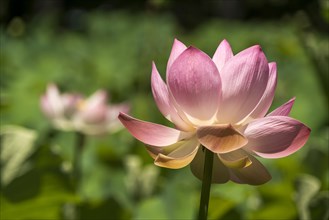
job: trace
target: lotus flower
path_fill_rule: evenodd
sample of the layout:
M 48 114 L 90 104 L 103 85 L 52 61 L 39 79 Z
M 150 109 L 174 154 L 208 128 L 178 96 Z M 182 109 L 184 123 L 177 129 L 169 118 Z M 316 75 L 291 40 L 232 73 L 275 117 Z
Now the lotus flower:
M 127 112 L 129 108 L 127 104 L 110 105 L 109 107 L 107 104 L 107 93 L 102 90 L 98 90 L 92 95 L 88 99 L 82 100 L 78 103 L 76 115 L 75 113 L 73 120 L 76 128 L 86 134 L 91 135 L 100 135 L 104 134 L 108 132 L 114 132 L 122 127 L 117 117 L 120 111 Z
M 73 130 L 81 132 L 88 135 L 101 135 L 109 132 L 113 132 L 122 127 L 117 117 L 120 111 L 123 112 L 128 112 L 129 108 L 127 104 L 109 105 L 107 103 L 107 92 L 100 90 L 97 91 L 88 98 L 84 98 L 80 95 L 74 94 L 61 94 L 55 84 L 50 84 L 47 89 L 46 94 L 41 97 L 41 108 L 45 115 L 48 117 L 55 127 L 61 130 Z
M 119 118 L 123 124 L 134 137 L 144 143 L 149 153 L 154 159 L 156 165 L 167 168 L 176 169 L 184 167 L 189 164 L 193 174 L 201 180 L 203 179 L 204 147 L 215 153 L 213 165 L 212 183 L 224 183 L 230 180 L 234 182 L 253 185 L 260 185 L 270 180 L 271 176 L 264 166 L 254 156 L 265 158 L 279 158 L 288 156 L 302 147 L 306 142 L 310 133 L 310 129 L 302 123 L 288 116 L 295 100 L 294 98 L 267 115 L 266 114 L 269 109 L 273 99 L 277 81 L 277 70 L 276 63 L 268 62 L 260 46 L 256 45 L 246 49 L 234 56 L 228 42 L 224 39 L 218 47 L 212 59 L 207 54 L 196 48 L 191 46 L 187 48 L 184 44 L 175 39 L 167 65 L 166 76 L 167 85 L 162 79 L 154 63 L 152 65 L 151 85 L 154 98 L 158 108 L 165 117 L 174 124 L 174 128 L 139 120 L 121 112 Z
M 81 98 L 81 96 L 77 94 L 66 94 L 68 93 L 61 94 L 55 84 L 49 84 L 47 87 L 46 93 L 42 96 L 40 101 L 41 109 L 45 115 L 52 123 L 55 127 L 61 130 L 74 130 L 73 122 L 70 120 L 74 114 L 76 110 L 76 106 Z

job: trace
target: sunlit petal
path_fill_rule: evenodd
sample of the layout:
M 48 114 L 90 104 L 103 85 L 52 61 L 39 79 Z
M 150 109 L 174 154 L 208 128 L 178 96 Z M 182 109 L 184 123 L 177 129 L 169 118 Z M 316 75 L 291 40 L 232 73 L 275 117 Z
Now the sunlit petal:
M 189 47 L 177 58 L 169 70 L 167 82 L 170 91 L 177 103 L 185 113 L 199 120 L 210 120 L 216 113 L 218 108 L 218 104 L 220 100 L 221 88 L 221 80 L 216 66 L 209 56 L 194 47 Z
M 120 113 L 118 118 L 122 123 L 135 138 L 146 144 L 156 146 L 167 146 L 175 143 L 187 137 L 191 136 L 191 134 L 187 132 L 183 132 L 172 128 L 161 125 L 143 121 L 134 118 L 124 113 Z
M 253 118 L 257 118 L 264 117 L 268 111 L 273 101 L 274 96 L 276 87 L 277 85 L 277 68 L 276 63 L 272 62 L 273 63 L 269 63 L 269 77 L 267 85 L 264 93 L 262 97 L 255 110 L 251 113 L 250 117 Z
M 290 113 L 292 108 L 295 101 L 295 97 L 291 99 L 287 102 L 271 112 L 271 113 L 268 114 L 268 116 L 288 116 Z
M 227 61 L 233 57 L 233 53 L 230 45 L 227 40 L 224 39 L 219 45 L 212 59 L 216 65 L 219 72 L 221 71 L 224 65 Z
M 157 70 L 157 69 L 154 63 L 152 63 L 152 71 L 151 84 L 153 96 L 158 108 L 163 115 L 169 120 L 174 123 L 177 128 L 187 131 L 187 130 L 191 130 L 190 126 L 183 121 L 177 113 L 176 109 L 171 101 L 167 87 L 167 85 L 165 84 Z
M 202 144 L 207 148 L 213 152 L 218 153 L 225 153 L 233 151 L 238 149 L 242 147 L 248 143 L 248 141 L 240 132 L 235 129 L 230 125 L 214 125 L 212 126 L 203 126 L 198 128 L 197 131 L 197 136 L 201 144 Z
M 302 123 L 296 120 L 289 117 L 283 116 L 269 116 L 264 118 L 256 120 L 250 123 L 243 134 L 249 139 L 248 145 L 245 148 L 252 151 L 258 155 L 265 158 L 279 158 L 287 156 L 295 152 L 301 148 L 306 142 L 310 134 L 310 129 Z
M 187 48 L 183 43 L 176 39 L 175 39 L 173 44 L 170 56 L 168 60 L 167 66 L 167 70 L 166 72 L 168 75 L 168 72 L 171 67 L 173 63 L 176 59 L 183 51 L 187 49 Z
M 169 150 L 167 146 L 162 149 L 162 153 L 158 154 L 156 158 L 155 159 L 154 163 L 158 166 L 174 169 L 178 169 L 186 166 L 191 163 L 191 162 L 194 158 L 196 154 L 198 149 L 199 143 L 196 138 L 193 138 L 187 141 L 182 141 L 181 143 L 174 146 L 169 146 L 169 148 L 174 148 Z M 168 153 L 165 151 L 169 151 Z
M 241 52 L 229 60 L 227 62 L 220 73 L 222 81 L 222 100 L 219 107 L 217 118 L 220 123 L 237 123 L 249 115 L 259 102 L 266 88 L 269 75 L 269 69 L 267 60 L 260 46 L 253 46 Z

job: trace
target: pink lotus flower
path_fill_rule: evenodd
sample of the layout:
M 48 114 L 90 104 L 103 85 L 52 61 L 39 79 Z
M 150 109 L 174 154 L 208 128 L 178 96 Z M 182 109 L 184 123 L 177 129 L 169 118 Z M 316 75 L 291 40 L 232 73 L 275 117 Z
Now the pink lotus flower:
M 72 130 L 81 132 L 88 135 L 100 135 L 105 134 L 108 132 L 114 132 L 122 127 L 117 117 L 120 111 L 123 112 L 128 112 L 129 108 L 127 104 L 109 105 L 107 103 L 107 94 L 105 91 L 99 90 L 89 97 L 90 98 L 84 99 L 81 95 L 75 94 L 60 94 L 57 87 L 53 84 L 50 84 L 47 89 L 46 94 L 41 97 L 41 108 L 44 113 L 50 120 L 55 127 L 61 130 L 72 131 Z
M 204 157 L 203 146 L 216 154 L 213 164 L 212 183 L 223 183 L 229 180 L 239 183 L 255 185 L 263 184 L 272 178 L 266 169 L 254 156 L 266 158 L 280 158 L 290 155 L 302 147 L 306 142 L 310 133 L 310 129 L 302 123 L 288 116 L 294 102 L 294 98 L 267 115 L 266 114 L 273 100 L 277 79 L 277 72 L 276 63 L 268 62 L 260 46 L 253 46 L 234 55 L 228 42 L 224 39 L 218 47 L 212 59 L 203 52 L 193 46 L 187 47 L 179 41 L 175 39 L 167 65 L 166 78 L 167 84 L 162 80 L 153 62 L 151 84 L 154 98 L 161 113 L 170 121 L 175 124 L 176 129 L 136 119 L 124 113 L 120 113 L 119 118 L 123 124 L 135 138 L 146 144 L 146 148 L 158 166 L 175 169 L 181 168 L 189 164 L 193 174 L 202 181 Z
M 127 104 L 107 105 L 107 101 L 108 97 L 106 91 L 98 90 L 92 95 L 88 99 L 82 100 L 78 103 L 77 107 L 77 111 L 73 118 L 74 124 L 76 128 L 80 130 L 84 133 L 90 135 L 100 135 L 105 134 L 108 132 L 114 132 L 123 127 L 122 126 L 118 119 L 119 112 L 128 112 L 129 108 Z
M 78 94 L 67 94 L 69 93 L 60 94 L 59 90 L 55 84 L 49 84 L 47 87 L 46 93 L 42 96 L 40 101 L 41 109 L 45 115 L 52 123 L 57 129 L 69 131 L 70 130 L 74 130 L 73 124 L 70 120 L 75 113 L 77 104 L 82 97 Z

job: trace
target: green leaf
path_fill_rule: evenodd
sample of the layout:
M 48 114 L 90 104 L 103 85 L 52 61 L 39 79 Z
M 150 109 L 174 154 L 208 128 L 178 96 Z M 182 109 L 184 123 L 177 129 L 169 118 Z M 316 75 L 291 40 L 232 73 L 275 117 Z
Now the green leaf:
M 31 170 L 32 166 L 31 162 L 26 160 L 36 151 L 37 147 L 34 143 L 37 137 L 37 133 L 33 130 L 18 126 L 12 125 L 7 125 L 0 128 L 0 132 L 1 142 L 0 146 L 1 146 L 1 183 L 4 186 L 8 185 L 16 178 Z
M 0 218 L 13 220 L 18 219 L 61 219 L 62 206 L 68 201 L 75 201 L 76 199 L 63 185 L 62 180 L 58 176 L 51 174 L 46 174 L 41 178 L 41 182 L 36 185 L 31 185 L 25 182 L 25 187 L 29 187 L 24 190 L 30 190 L 31 187 L 36 187 L 36 193 L 34 196 L 27 199 L 19 200 L 13 200 L 12 196 L 1 195 L 1 212 Z M 16 186 L 16 192 L 23 190 L 21 185 Z

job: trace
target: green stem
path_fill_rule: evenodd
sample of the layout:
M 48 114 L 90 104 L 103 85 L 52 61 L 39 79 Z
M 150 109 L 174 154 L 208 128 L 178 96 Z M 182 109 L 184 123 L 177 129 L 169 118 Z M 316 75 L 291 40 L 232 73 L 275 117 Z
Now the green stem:
M 199 213 L 198 220 L 205 220 L 207 219 L 208 211 L 209 198 L 211 185 L 212 175 L 213 159 L 214 153 L 204 147 L 203 149 L 204 151 L 205 156 L 204 161 L 204 168 L 202 184 L 202 188 L 200 202 Z
M 74 149 L 73 156 L 73 163 L 72 180 L 73 188 L 76 194 L 76 196 L 78 196 L 79 188 L 79 183 L 81 179 L 81 158 L 84 147 L 86 141 L 86 137 L 83 133 L 79 132 L 76 132 L 76 136 Z M 77 203 L 74 207 L 74 214 L 73 219 L 77 220 L 81 219 L 81 215 L 80 211 L 79 206 Z
M 85 143 L 86 137 L 83 133 L 77 132 L 76 135 L 76 140 L 74 148 L 73 161 L 73 183 L 76 190 L 77 190 L 79 181 L 81 176 L 80 165 L 81 167 L 81 157 L 82 153 Z

